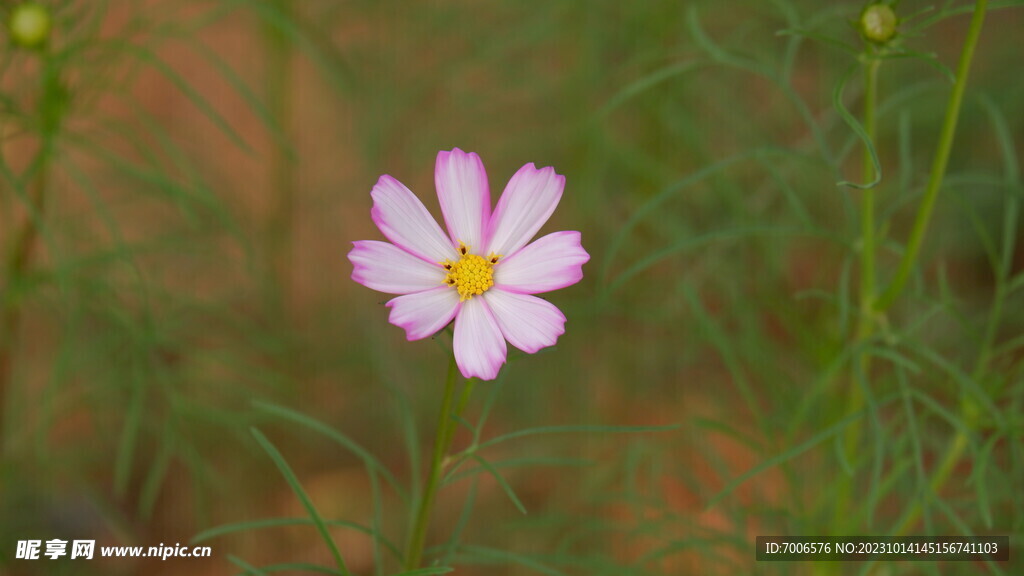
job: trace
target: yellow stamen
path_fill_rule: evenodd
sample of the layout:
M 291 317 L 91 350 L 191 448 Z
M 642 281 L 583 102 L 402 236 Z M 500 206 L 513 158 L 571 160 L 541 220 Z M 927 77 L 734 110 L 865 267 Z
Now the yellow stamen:
M 462 257 L 456 262 L 448 260 L 441 263 L 448 272 L 444 282 L 458 291 L 461 301 L 469 300 L 474 296 L 481 295 L 494 285 L 493 278 L 493 266 L 497 263 L 501 256 L 493 253 L 486 259 L 478 255 L 469 253 L 469 247 L 460 242 L 459 251 Z

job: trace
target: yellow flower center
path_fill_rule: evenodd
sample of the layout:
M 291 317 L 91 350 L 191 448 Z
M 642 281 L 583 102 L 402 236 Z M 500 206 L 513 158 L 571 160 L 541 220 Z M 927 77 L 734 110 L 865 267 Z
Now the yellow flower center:
M 494 285 L 493 278 L 493 266 L 498 262 L 500 255 L 492 254 L 486 259 L 478 255 L 469 253 L 469 247 L 460 242 L 459 251 L 462 257 L 456 262 L 448 260 L 441 263 L 448 272 L 444 282 L 458 291 L 461 301 L 469 300 L 474 296 L 481 295 Z

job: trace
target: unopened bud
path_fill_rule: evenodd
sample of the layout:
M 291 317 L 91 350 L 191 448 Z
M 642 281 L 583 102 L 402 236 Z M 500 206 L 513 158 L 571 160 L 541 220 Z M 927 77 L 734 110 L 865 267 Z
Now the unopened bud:
M 862 35 L 869 41 L 877 43 L 883 43 L 887 42 L 895 36 L 898 22 L 896 15 L 892 8 L 886 4 L 871 4 L 862 13 L 860 20 L 860 27 Z
M 45 44 L 49 36 L 51 25 L 51 19 L 50 14 L 46 7 L 33 2 L 26 2 L 13 7 L 8 25 L 12 41 L 17 45 L 28 48 L 34 48 Z

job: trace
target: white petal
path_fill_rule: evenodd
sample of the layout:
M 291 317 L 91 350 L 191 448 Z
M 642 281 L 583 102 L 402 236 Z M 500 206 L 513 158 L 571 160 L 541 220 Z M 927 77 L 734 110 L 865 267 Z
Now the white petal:
M 513 346 L 528 353 L 534 353 L 542 348 L 554 345 L 560 335 L 564 334 L 566 318 L 556 306 L 542 299 L 530 295 L 507 292 L 497 288 L 493 288 L 484 294 L 485 299 L 496 319 L 502 334 Z
M 482 243 L 483 229 L 489 220 L 491 207 L 489 186 L 486 173 L 481 160 L 477 154 L 464 152 L 457 148 L 450 152 L 444 151 L 438 153 L 435 172 L 435 183 L 440 204 L 453 244 L 457 246 L 460 241 L 469 246 L 479 253 L 483 248 Z
M 557 206 L 564 188 L 565 178 L 555 173 L 554 169 L 549 167 L 538 170 L 532 163 L 524 166 L 512 177 L 505 189 L 489 221 L 486 250 L 480 253 L 486 256 L 492 252 L 507 257 L 527 244 L 548 219 Z
M 457 259 L 457 252 L 420 200 L 405 186 L 390 176 L 383 175 L 374 187 L 371 193 L 374 203 L 371 213 L 373 220 L 384 235 L 397 246 L 430 263 L 437 263 L 447 259 Z
M 459 297 L 457 291 L 447 286 L 443 286 L 438 288 L 397 297 L 389 301 L 387 305 L 391 310 L 389 321 L 393 324 L 402 328 L 406 331 L 407 339 L 411 341 L 429 337 L 443 328 L 452 320 L 459 308 Z
M 408 294 L 436 288 L 444 285 L 445 271 L 440 265 L 428 263 L 389 243 L 376 241 L 355 241 L 353 249 L 347 255 L 353 266 L 352 280 L 377 291 L 394 294 Z
M 555 290 L 574 284 L 583 277 L 582 265 L 589 260 L 589 254 L 581 247 L 581 233 L 574 231 L 565 231 L 549 234 L 528 245 L 511 256 L 499 261 L 494 270 L 494 284 L 506 290 L 527 294 L 533 294 Z
M 455 321 L 453 348 L 457 364 L 464 377 L 468 378 L 475 377 L 485 380 L 495 379 L 506 359 L 507 347 L 497 323 L 483 299 L 475 297 L 462 303 Z

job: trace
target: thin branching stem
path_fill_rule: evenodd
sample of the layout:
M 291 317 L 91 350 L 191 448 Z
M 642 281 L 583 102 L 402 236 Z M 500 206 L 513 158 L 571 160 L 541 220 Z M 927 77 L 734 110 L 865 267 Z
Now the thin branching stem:
M 934 206 L 945 174 L 955 135 L 959 115 L 975 49 L 980 36 L 988 0 L 977 0 L 968 32 L 962 50 L 956 74 L 956 80 L 949 99 L 927 187 L 915 219 L 911 234 L 896 273 L 888 287 L 875 303 L 876 312 L 884 312 L 894 303 L 904 288 L 914 267 L 930 222 Z
M 44 49 L 40 54 L 43 61 L 40 90 L 39 124 L 42 128 L 40 148 L 27 174 L 32 175 L 32 184 L 28 200 L 28 216 L 22 227 L 15 232 L 10 250 L 3 263 L 3 291 L 0 295 L 0 433 L 4 428 L 4 418 L 13 372 L 13 357 L 17 337 L 20 330 L 23 297 L 17 284 L 22 281 L 32 265 L 32 259 L 47 205 L 47 191 L 49 180 L 50 161 L 53 153 L 53 142 L 60 125 L 61 115 L 60 84 L 56 69 L 48 51 Z
M 14 285 L 21 281 L 30 268 L 33 252 L 39 233 L 39 222 L 43 216 L 46 203 L 47 176 L 48 170 L 48 150 L 44 147 L 40 159 L 39 170 L 34 181 L 30 198 L 31 212 L 25 223 L 14 237 L 11 251 L 5 263 L 4 270 L 5 285 L 2 300 L 0 300 L 0 430 L 3 430 L 3 422 L 13 369 L 13 354 L 21 322 L 22 298 L 19 290 Z
M 956 83 L 948 105 L 929 184 L 913 230 L 912 235 L 896 278 L 875 307 L 882 312 L 895 300 L 906 281 L 927 227 L 930 214 L 942 180 L 951 148 L 972 58 L 982 29 L 988 0 L 977 0 L 958 66 Z M 931 495 L 937 494 L 947 482 L 969 443 L 969 435 L 977 421 L 977 407 L 972 399 L 964 398 L 960 405 L 966 426 L 959 427 L 933 475 L 929 484 Z M 914 526 L 922 511 L 921 499 L 916 499 L 894 532 L 895 535 L 903 535 Z M 987 364 L 987 348 L 989 344 L 987 335 L 973 377 L 979 380 Z M 995 313 L 1000 313 L 1002 296 L 997 293 Z

